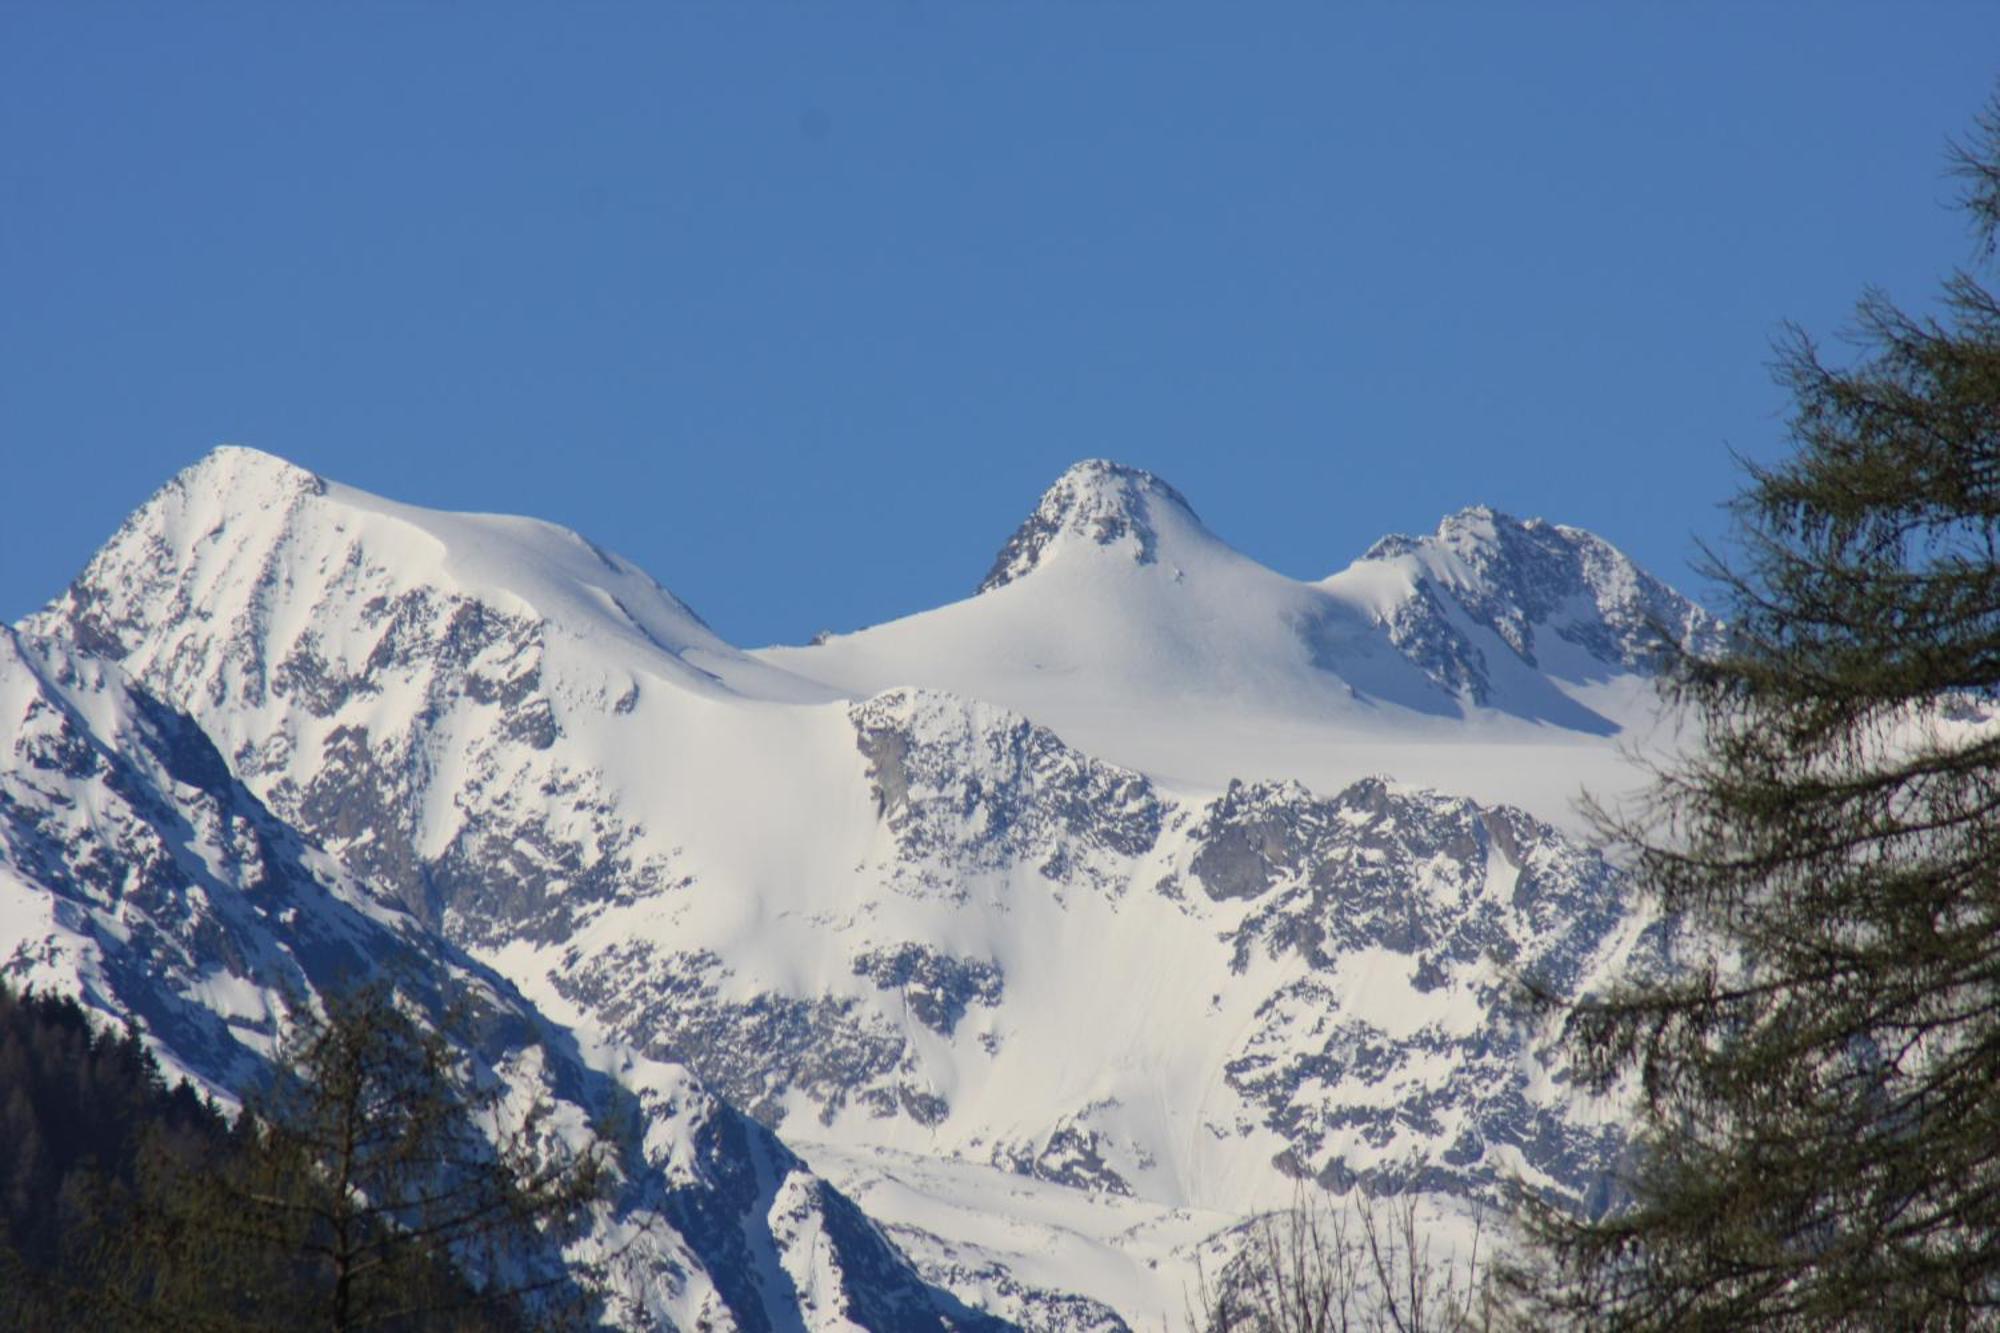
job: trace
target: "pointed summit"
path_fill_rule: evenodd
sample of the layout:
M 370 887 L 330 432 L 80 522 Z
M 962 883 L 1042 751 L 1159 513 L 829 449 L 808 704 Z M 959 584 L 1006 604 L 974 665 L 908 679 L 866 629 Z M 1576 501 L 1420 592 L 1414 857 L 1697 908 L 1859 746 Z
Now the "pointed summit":
M 699 692 L 721 689 L 821 697 L 825 690 L 781 679 L 722 640 L 686 605 L 644 571 L 566 528 L 534 519 L 430 510 L 374 496 L 255 449 L 224 445 L 182 470 L 131 515 L 64 593 L 23 625 L 119 661 L 149 686 L 195 678 L 216 707 L 229 700 L 261 708 L 314 692 L 328 708 L 365 692 L 384 669 L 430 664 L 450 675 L 504 640 L 526 653 L 550 639 L 595 645 L 592 660 L 655 675 Z
M 324 489 L 325 481 L 308 469 L 280 456 L 246 445 L 224 443 L 214 447 L 206 455 L 177 474 L 181 478 L 203 477 L 213 481 L 229 479 L 258 479 L 311 486 L 316 489 Z
M 1160 523 L 1170 516 L 1199 530 L 1200 521 L 1186 500 L 1174 487 L 1148 471 L 1103 459 L 1089 459 L 1070 466 L 1046 491 L 1036 509 L 1005 543 L 976 593 L 985 593 L 1013 582 L 1038 568 L 1051 548 L 1077 538 L 1102 548 L 1129 543 L 1135 564 L 1149 564 L 1157 559 Z
M 328 483 L 321 476 L 284 458 L 247 446 L 223 443 L 168 480 L 152 503 L 168 495 L 217 497 L 243 508 L 326 494 Z
M 1400 568 L 1416 595 L 1386 618 L 1397 646 L 1427 666 L 1441 682 L 1482 697 L 1484 687 L 1478 654 L 1438 610 L 1452 602 L 1470 623 L 1490 631 L 1529 666 L 1567 676 L 1605 670 L 1651 673 L 1659 668 L 1668 645 L 1700 655 L 1720 647 L 1721 625 L 1715 618 L 1593 532 L 1536 518 L 1521 520 L 1483 504 L 1446 516 L 1430 536 L 1389 535 L 1377 541 L 1349 572 L 1325 581 L 1334 586 L 1369 564 Z M 1584 654 L 1559 669 L 1545 658 L 1565 645 Z M 1464 661 L 1454 666 L 1439 657 L 1439 644 L 1459 645 L 1464 651 L 1443 656 Z
M 1476 568 L 1507 558 L 1505 554 L 1533 541 L 1533 535 L 1553 528 L 1540 517 L 1524 521 L 1487 504 L 1474 504 L 1442 517 L 1434 533 L 1418 536 L 1397 532 L 1381 536 L 1359 559 L 1363 561 L 1390 560 L 1408 556 L 1449 554 Z

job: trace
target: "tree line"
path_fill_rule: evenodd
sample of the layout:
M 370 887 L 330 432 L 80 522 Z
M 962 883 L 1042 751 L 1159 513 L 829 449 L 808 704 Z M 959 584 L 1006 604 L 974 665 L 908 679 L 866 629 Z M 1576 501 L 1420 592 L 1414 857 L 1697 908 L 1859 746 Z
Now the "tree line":
M 589 1325 L 596 1314 L 588 1271 L 551 1262 L 551 1249 L 574 1232 L 605 1183 L 603 1164 L 594 1149 L 550 1152 L 536 1103 L 495 1136 L 498 1090 L 477 1087 L 439 1034 L 406 1016 L 387 987 L 365 987 L 300 1013 L 268 1080 L 233 1117 L 183 1079 L 170 1086 L 136 1029 L 99 1027 L 72 998 L 0 989 L 0 1327 L 209 1330 L 224 1333 L 293 1328 L 478 1331 Z

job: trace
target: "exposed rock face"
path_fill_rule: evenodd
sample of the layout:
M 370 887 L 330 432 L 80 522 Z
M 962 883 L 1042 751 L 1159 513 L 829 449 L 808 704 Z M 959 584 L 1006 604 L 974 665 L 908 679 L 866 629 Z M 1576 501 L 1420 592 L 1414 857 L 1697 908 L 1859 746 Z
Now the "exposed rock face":
M 1156 1166 L 1158 1161 L 1146 1146 L 1119 1132 L 1116 1113 L 1124 1106 L 1117 1098 L 1103 1098 L 1060 1118 L 1050 1130 L 1030 1139 L 1001 1144 L 993 1150 L 993 1163 L 1022 1175 L 1081 1190 L 1127 1196 L 1134 1192 L 1128 1176 Z
M 998 966 L 986 961 L 956 959 L 924 944 L 911 942 L 897 946 L 870 950 L 854 958 L 855 974 L 867 977 L 882 989 L 899 991 L 912 1016 L 943 1037 L 950 1037 L 972 1003 L 991 1007 L 1001 1000 L 1004 979 Z
M 856 705 L 850 711 L 883 822 L 895 836 L 897 857 L 882 867 L 892 888 L 914 895 L 964 896 L 978 875 L 1027 863 L 1060 888 L 1081 884 L 1109 894 L 1122 891 L 1115 865 L 1151 851 L 1159 836 L 1166 806 L 1143 776 L 1090 759 L 1062 744 L 1054 734 L 1004 710 L 930 692 L 894 691 Z
M 1522 521 L 1487 507 L 1473 507 L 1447 517 L 1430 537 L 1387 536 L 1370 548 L 1360 562 L 1395 565 L 1408 572 L 1412 593 L 1385 618 L 1393 643 L 1444 687 L 1483 703 L 1491 696 L 1491 663 L 1468 631 L 1486 629 L 1527 666 L 1562 676 L 1655 671 L 1672 648 L 1701 655 L 1720 649 L 1723 631 L 1720 622 L 1591 533 L 1537 519 Z M 1571 648 L 1568 657 L 1549 655 L 1556 644 Z
M 851 997 L 791 995 L 760 989 L 754 977 L 739 986 L 737 972 L 709 950 L 664 954 L 646 941 L 633 941 L 582 957 L 550 977 L 556 991 L 653 1056 L 686 1064 L 735 1104 L 771 1126 L 783 1124 L 790 1099 L 814 1104 L 827 1122 L 853 1102 L 880 1116 L 906 1115 L 921 1124 L 935 1124 L 948 1106 L 925 1086 L 901 1024 Z M 731 997 L 746 986 L 752 992 L 743 1000 Z
M 1003 546 L 977 591 L 984 593 L 1011 583 L 1035 569 L 1054 542 L 1067 534 L 1101 547 L 1127 545 L 1135 562 L 1149 565 L 1156 557 L 1158 538 L 1152 511 L 1155 505 L 1173 505 L 1195 522 L 1194 511 L 1182 495 L 1163 480 L 1140 469 L 1100 459 L 1084 461 L 1071 467 L 1048 489 L 1035 510 Z
M 1272 991 L 1227 1067 L 1228 1080 L 1288 1141 L 1287 1166 L 1341 1190 L 1359 1179 L 1378 1189 L 1399 1183 L 1488 1197 L 1518 1163 L 1587 1197 L 1620 1141 L 1615 1128 L 1577 1117 L 1574 1105 L 1535 1092 L 1537 1064 L 1561 1074 L 1515 1007 L 1514 992 L 1524 978 L 1559 994 L 1574 994 L 1602 952 L 1618 943 L 1629 914 L 1609 865 L 1521 813 L 1427 792 L 1398 793 L 1371 779 L 1323 801 L 1294 786 L 1235 788 L 1209 807 L 1189 873 L 1199 881 L 1218 848 L 1230 848 L 1225 881 L 1235 889 L 1254 885 L 1254 906 L 1231 936 L 1236 970 L 1293 955 L 1308 969 Z M 1408 1179 L 1416 1159 L 1425 1163 L 1418 1180 Z
M 923 864 L 925 882 L 969 883 L 1014 863 L 1044 872 L 1052 862 L 1111 897 L 1148 888 L 1206 917 L 1189 885 L 1224 908 L 1244 900 L 1250 909 L 1217 938 L 1234 972 L 1259 995 L 1253 1024 L 1228 1058 L 1227 1078 L 1252 1116 L 1287 1139 L 1290 1163 L 1330 1181 L 1384 1183 L 1413 1155 L 1436 1160 L 1428 1185 L 1486 1194 L 1518 1159 L 1582 1197 L 1595 1186 L 1616 1135 L 1586 1120 L 1571 1126 L 1568 1100 L 1531 1094 L 1540 1078 L 1560 1071 L 1509 1002 L 1517 975 L 1572 994 L 1629 927 L 1630 915 L 1609 865 L 1521 812 L 1365 780 L 1326 800 L 1292 784 L 1234 784 L 1223 796 L 1199 805 L 1165 800 L 1139 779 L 1080 758 L 1058 761 L 1060 743 L 1046 733 L 1024 742 L 1016 719 L 992 718 L 983 746 L 934 723 L 941 701 L 905 700 L 898 752 L 903 767 L 962 776 L 982 772 L 971 754 L 1042 754 L 1039 766 L 1015 766 L 980 788 L 983 810 L 1007 812 L 984 836 L 925 834 L 958 807 L 947 796 L 910 802 L 898 842 Z M 1010 1158 L 1016 1168 L 1046 1178 L 1119 1190 L 1128 1184 L 1101 1160 L 1094 1141 L 1066 1122 L 1053 1129 L 1042 1151 Z M 1098 826 L 1065 824 L 1079 787 L 1100 793 L 1090 808 L 1123 810 L 1146 836 L 1107 837 Z M 1285 958 L 1305 969 L 1277 985 L 1256 980 Z M 1061 830 L 1070 836 L 1061 854 L 1021 830 Z M 889 731 L 878 712 L 871 733 L 878 748 Z

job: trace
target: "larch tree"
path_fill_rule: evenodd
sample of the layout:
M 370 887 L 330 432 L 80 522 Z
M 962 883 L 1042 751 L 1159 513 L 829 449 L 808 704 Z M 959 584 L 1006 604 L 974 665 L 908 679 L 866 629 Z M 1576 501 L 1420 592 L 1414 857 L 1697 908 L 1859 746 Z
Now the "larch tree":
M 572 1147 L 548 1125 L 549 1104 L 540 1098 L 508 1118 L 498 1084 L 476 1084 L 444 1036 L 403 1012 L 391 987 L 375 985 L 325 999 L 323 1015 L 307 1010 L 283 1045 L 270 1087 L 247 1103 L 225 1152 L 155 1156 L 132 1229 L 112 1238 L 141 1278 L 104 1282 L 97 1312 L 121 1326 L 231 1329 L 498 1329 L 588 1322 L 595 1276 L 554 1258 L 607 1184 L 607 1166 L 596 1143 Z
M 1854 354 L 1835 361 L 1797 330 L 1780 344 L 1779 373 L 1793 396 L 1790 456 L 1750 471 L 1737 507 L 1742 554 L 1713 568 L 1726 590 L 1734 637 L 1719 659 L 1681 662 L 1671 686 L 1701 738 L 1659 771 L 1649 802 L 1606 823 L 1630 857 L 1636 883 L 1710 946 L 1709 961 L 1663 977 L 1633 979 L 1571 1011 L 1568 1031 L 1582 1074 L 1601 1088 L 1632 1079 L 1643 1111 L 1626 1203 L 1596 1221 L 1532 1206 L 1527 1251 L 1506 1273 L 1528 1325 L 1626 1329 L 1906 1329 L 2000 1327 L 2000 304 L 1980 278 L 2000 238 L 2000 96 L 1951 155 L 1978 246 L 1974 268 L 1949 277 L 1935 314 L 1910 315 L 1876 292 L 1859 303 Z

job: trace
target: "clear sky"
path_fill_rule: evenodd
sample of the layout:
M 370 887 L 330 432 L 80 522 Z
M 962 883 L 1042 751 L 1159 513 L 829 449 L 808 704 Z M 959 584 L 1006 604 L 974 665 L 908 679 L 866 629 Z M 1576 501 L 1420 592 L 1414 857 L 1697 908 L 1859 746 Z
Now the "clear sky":
M 1167 476 L 1225 539 L 1285 573 L 1315 578 L 1341 567 L 1385 530 L 1429 530 L 1442 513 L 1478 501 L 1595 529 L 1674 581 L 1737 481 L 1728 451 L 1769 458 L 1781 447 L 1783 402 L 1765 368 L 1781 320 L 1836 332 L 1865 283 L 1918 305 L 1971 249 L 1942 160 L 2000 77 L 2000 4 L 1170 4 L 1147 0 L 662 0 L 620 5 L 0 3 L 0 620 L 53 596 L 131 507 L 216 442 L 250 443 L 361 487 L 430 506 L 532 513 L 569 524 L 640 562 L 736 642 L 754 645 L 874 622 L 966 595 L 1045 484 L 1074 459 L 1109 455 Z

